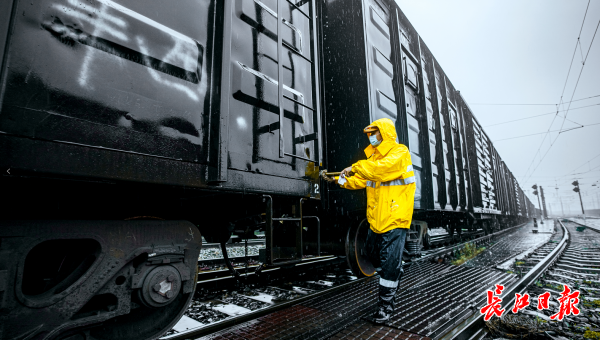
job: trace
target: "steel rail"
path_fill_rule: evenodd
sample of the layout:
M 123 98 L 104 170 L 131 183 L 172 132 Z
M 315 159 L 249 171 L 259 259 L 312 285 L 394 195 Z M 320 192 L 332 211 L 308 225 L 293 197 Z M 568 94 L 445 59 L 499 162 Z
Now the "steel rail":
M 503 291 L 502 305 L 508 306 L 513 305 L 516 293 L 521 293 L 542 274 L 548 270 L 548 268 L 556 263 L 566 248 L 570 235 L 568 229 L 559 221 L 564 232 L 563 237 L 557 246 L 535 266 L 530 270 L 519 280 L 507 289 Z M 484 295 L 474 305 L 472 309 L 472 315 L 452 329 L 444 335 L 438 338 L 444 340 L 464 340 L 481 339 L 486 334 L 485 329 L 485 322 L 482 315 L 479 313 L 479 309 L 483 306 L 486 299 Z
M 212 282 L 220 280 L 228 280 L 235 281 L 236 277 L 232 276 L 229 269 L 222 269 L 218 270 L 214 270 L 199 272 L 198 276 L 197 285 L 201 285 L 204 283 Z M 338 262 L 342 263 L 343 262 L 339 257 L 330 255 L 303 259 L 294 266 L 296 269 L 306 265 L 312 265 L 330 263 L 334 265 Z M 265 268 L 260 273 L 265 273 L 279 270 L 284 266 L 278 266 L 276 265 Z M 256 275 L 256 271 L 251 271 L 243 275 L 248 277 L 251 276 Z M 247 269 L 255 269 L 259 267 L 258 265 L 250 265 Z M 206 277 L 210 276 L 210 278 Z
M 583 226 L 592 230 L 597 231 L 595 232 L 600 232 L 600 228 L 594 226 L 586 225 L 583 224 L 572 220 L 571 219 L 567 219 L 569 222 L 577 224 L 581 226 Z
M 471 240 L 466 241 L 461 243 L 437 250 L 411 262 L 418 262 L 430 259 L 436 256 L 442 255 L 446 255 L 451 254 L 459 250 L 467 244 L 470 243 L 476 243 L 490 240 L 495 237 L 502 235 L 508 232 L 516 229 L 522 227 L 528 223 L 523 223 L 518 225 L 504 229 L 495 233 L 490 234 Z
M 310 294 L 264 308 L 232 318 L 227 318 L 221 321 L 198 328 L 198 329 L 162 337 L 163 340 L 185 340 L 195 337 L 199 337 L 207 335 L 241 323 L 253 320 L 257 318 L 311 299 L 344 289 L 349 289 L 353 286 L 360 283 L 376 279 L 375 277 L 364 277 L 356 280 L 326 289 L 322 290 L 317 293 Z
M 374 277 L 365 277 L 337 286 L 310 294 L 305 296 L 264 308 L 236 317 L 230 318 L 189 331 L 171 335 L 163 338 L 171 340 L 188 339 L 191 337 L 198 337 L 210 334 L 218 331 L 244 322 L 249 321 L 284 308 L 286 308 L 310 299 L 318 297 L 345 288 L 350 289 L 354 285 Z M 443 255 L 451 253 L 459 249 L 468 243 L 490 241 L 495 238 L 522 226 L 526 224 L 521 224 L 502 230 L 498 232 L 460 243 L 451 247 L 441 249 L 409 263 L 405 263 L 404 266 L 408 266 L 412 263 L 429 260 L 439 255 Z M 335 257 L 325 259 L 313 258 L 301 264 L 305 265 L 309 265 L 324 261 L 332 261 L 338 258 Z M 198 281 L 198 284 L 207 283 L 215 280 L 234 279 L 230 276 L 225 277 L 214 278 L 202 281 Z M 264 271 L 272 271 L 280 268 L 269 268 Z M 223 273 L 228 272 L 223 269 Z M 249 273 L 250 276 L 255 273 Z
M 297 304 L 312 299 L 343 289 L 351 289 L 354 285 L 362 283 L 370 279 L 376 279 L 376 277 L 365 277 L 326 289 L 288 301 L 280 303 L 245 314 L 239 316 L 227 318 L 221 321 L 184 332 L 171 335 L 160 338 L 166 340 L 180 340 L 203 336 L 214 333 L 229 327 L 237 325 Z M 525 225 L 524 223 L 481 237 L 463 242 L 450 247 L 441 249 L 409 263 L 404 264 L 405 267 L 413 263 L 430 260 L 436 256 L 450 254 L 459 249 L 468 243 L 490 241 L 494 238 L 516 229 Z M 338 257 L 330 256 L 332 257 L 304 259 L 304 263 L 298 265 L 307 265 L 316 264 L 320 262 L 334 262 Z M 199 280 L 197 284 L 207 283 L 212 281 L 219 280 L 236 279 L 230 276 Z M 277 267 L 263 270 L 270 271 L 281 269 Z M 252 271 L 249 275 L 255 275 Z M 224 273 L 229 271 L 223 270 Z M 216 274 L 216 271 L 211 273 Z
M 475 243 L 489 241 L 496 237 L 520 227 L 524 226 L 526 224 L 522 224 L 508 228 L 492 234 L 487 235 L 471 240 L 466 241 L 449 247 L 442 248 L 405 264 L 406 265 L 417 262 L 425 261 L 441 255 L 449 255 L 456 251 L 460 250 L 464 246 L 469 243 Z M 199 273 L 197 284 L 212 282 L 216 280 L 223 280 L 236 279 L 230 275 L 228 269 L 221 269 L 219 270 L 212 270 Z M 332 261 L 338 258 L 331 255 L 325 257 L 318 257 L 306 259 L 303 259 L 302 265 L 321 262 L 324 260 Z M 224 261 L 221 257 L 220 259 L 210 259 L 198 261 L 207 264 L 211 263 L 215 264 Z M 267 272 L 276 270 L 280 267 L 272 267 L 274 268 L 265 269 L 261 272 Z M 200 279 L 206 276 L 211 276 L 211 279 Z M 248 277 L 255 274 L 253 271 L 248 273 Z M 256 268 L 258 265 L 252 265 L 248 268 Z M 257 256 L 249 256 L 249 258 L 257 259 Z M 242 259 L 245 257 L 234 257 L 238 259 Z

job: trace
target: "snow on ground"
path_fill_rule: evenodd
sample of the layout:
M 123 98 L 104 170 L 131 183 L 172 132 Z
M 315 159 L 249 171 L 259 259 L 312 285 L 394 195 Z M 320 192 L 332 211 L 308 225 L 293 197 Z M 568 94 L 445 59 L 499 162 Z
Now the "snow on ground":
M 538 234 L 545 234 L 548 236 L 535 237 L 536 234 L 524 235 L 525 236 L 531 236 L 532 240 L 535 239 L 534 243 L 532 243 L 530 248 L 519 254 L 496 266 L 497 269 L 508 270 L 513 265 L 515 261 L 523 259 L 533 252 L 548 241 L 552 235 L 554 228 L 554 224 L 553 220 L 544 220 L 544 224 L 538 223 Z M 531 224 L 528 224 L 524 230 L 531 232 L 533 229 Z
M 202 248 L 199 256 L 199 260 L 219 259 L 223 257 L 222 252 L 220 248 L 210 248 L 206 249 Z M 245 251 L 244 246 L 227 246 L 228 257 L 241 257 L 245 256 Z M 248 246 L 248 256 L 254 256 L 259 255 L 259 249 L 265 248 L 265 245 L 255 245 L 251 246 Z
M 600 231 L 600 219 L 598 218 L 592 218 L 588 217 L 585 221 L 581 218 L 569 218 L 569 220 L 571 220 L 577 223 L 588 226 L 589 227 Z
M 428 233 L 430 236 L 447 235 L 448 235 L 448 232 L 443 228 L 430 228 L 429 230 L 428 228 Z

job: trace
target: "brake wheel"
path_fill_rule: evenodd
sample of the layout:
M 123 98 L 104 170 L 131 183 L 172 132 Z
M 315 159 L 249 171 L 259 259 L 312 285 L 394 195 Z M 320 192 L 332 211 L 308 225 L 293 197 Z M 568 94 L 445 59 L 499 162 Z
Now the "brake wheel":
M 370 227 L 367 219 L 363 219 L 360 223 L 354 225 L 348 229 L 346 240 L 346 257 L 349 265 L 355 275 L 360 276 L 373 276 L 375 273 L 375 268 L 367 256 L 366 247 L 366 241 L 368 233 Z

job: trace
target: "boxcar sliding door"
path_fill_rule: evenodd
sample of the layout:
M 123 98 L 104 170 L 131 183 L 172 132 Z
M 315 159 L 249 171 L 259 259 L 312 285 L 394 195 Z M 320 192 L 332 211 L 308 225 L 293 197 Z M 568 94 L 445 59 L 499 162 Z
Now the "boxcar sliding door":
M 319 129 L 318 63 L 316 49 L 315 1 L 289 2 L 285 0 L 227 0 L 224 7 L 223 61 L 221 83 L 222 88 L 219 117 L 219 148 L 218 163 L 220 172 L 211 177 L 216 181 L 227 181 L 226 168 L 293 178 L 301 178 L 307 175 L 307 169 L 320 162 Z
M 398 115 L 398 103 L 394 89 L 393 83 L 394 77 L 394 67 L 392 63 L 392 52 L 389 8 L 378 1 L 374 0 L 363 0 L 365 21 L 367 65 L 369 86 L 370 106 L 371 121 L 383 118 L 388 118 L 396 122 Z

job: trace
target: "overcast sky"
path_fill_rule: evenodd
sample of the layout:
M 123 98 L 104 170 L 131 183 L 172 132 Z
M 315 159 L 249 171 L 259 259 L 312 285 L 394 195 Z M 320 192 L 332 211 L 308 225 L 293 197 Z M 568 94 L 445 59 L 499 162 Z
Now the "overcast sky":
M 572 103 L 565 121 L 564 112 L 556 113 L 582 24 L 588 0 L 396 0 L 455 86 L 463 95 L 502 157 L 532 201 L 537 198 L 531 194 L 531 186 L 536 183 L 544 187 L 547 209 L 561 212 L 556 187 L 564 205 L 565 213 L 581 213 L 579 201 L 570 184 L 577 178 L 580 182 L 585 209 L 600 208 L 600 30 L 596 35 L 576 90 L 575 85 L 600 18 L 600 0 L 591 0 L 581 35 L 581 49 L 577 49 L 563 97 L 563 102 L 597 96 Z M 546 113 L 552 113 L 538 117 L 505 124 L 496 124 Z M 488 104 L 551 104 L 547 105 L 479 105 Z M 571 131 L 544 133 L 548 131 L 559 130 L 565 130 L 585 126 Z M 520 138 L 512 138 L 537 133 L 541 134 Z M 560 110 L 567 110 L 568 102 Z

